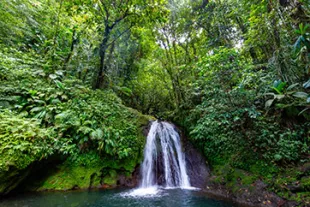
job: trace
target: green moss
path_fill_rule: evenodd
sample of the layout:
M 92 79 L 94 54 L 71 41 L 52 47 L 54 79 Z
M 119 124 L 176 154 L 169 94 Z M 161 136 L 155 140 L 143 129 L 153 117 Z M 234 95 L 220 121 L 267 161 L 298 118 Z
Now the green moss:
M 310 193 L 309 191 L 307 192 L 300 192 L 296 194 L 296 201 L 306 203 L 304 204 L 308 204 L 305 206 L 309 206 L 310 202 Z
M 267 190 L 271 192 L 275 192 L 278 196 L 282 197 L 288 200 L 292 200 L 303 204 L 310 203 L 310 176 L 301 176 L 305 174 L 299 169 L 295 167 L 275 170 L 273 167 L 263 169 L 263 171 L 257 171 L 253 173 L 243 170 L 231 167 L 229 164 L 224 165 L 220 165 L 214 166 L 212 173 L 211 182 L 219 184 L 224 185 L 233 193 L 237 193 L 242 192 L 242 188 L 251 191 L 255 188 L 251 184 L 255 183 L 259 178 L 269 186 Z M 290 191 L 289 186 L 298 186 L 299 190 L 295 193 Z M 253 170 L 255 169 L 260 165 L 255 165 L 250 168 Z M 264 171 L 267 174 L 262 174 Z
M 243 176 L 242 179 L 242 184 L 248 186 L 254 183 L 258 178 L 257 176 L 249 175 L 245 176 Z
M 135 168 L 138 163 L 139 159 L 114 160 L 108 157 L 102 159 L 96 152 L 88 152 L 90 153 L 79 154 L 78 156 L 70 157 L 62 164 L 58 165 L 47 177 L 40 184 L 38 190 L 66 190 L 76 188 L 83 188 L 96 187 L 101 186 L 105 184 L 111 186 L 115 186 L 117 183 L 118 175 L 123 174 L 128 177 L 130 177 L 135 169 Z
M 225 179 L 221 176 L 216 176 L 212 178 L 212 181 L 217 184 L 223 184 L 224 180 Z
M 69 167 L 65 165 L 58 168 L 56 173 L 47 178 L 39 189 L 40 190 L 66 190 L 71 189 L 76 187 L 81 188 L 88 188 L 88 187 L 97 185 L 101 182 L 98 183 L 98 177 L 101 173 L 100 172 L 101 168 L 97 167 L 91 168 L 87 167 L 75 166 L 71 166 Z M 94 184 L 92 179 L 95 174 L 97 178 Z
M 279 196 L 284 198 L 288 200 L 291 200 L 302 203 L 309 203 L 310 199 L 310 178 L 308 177 L 302 177 L 303 172 L 300 171 L 300 168 L 292 167 L 293 168 L 289 168 L 283 169 L 271 179 L 265 178 L 264 179 L 265 182 L 269 184 L 269 190 L 278 194 Z M 291 192 L 290 190 L 291 186 L 296 186 L 296 188 L 298 188 L 297 192 Z
M 301 173 L 298 169 L 299 168 L 288 168 L 284 170 L 283 170 L 277 174 L 274 175 L 272 179 L 267 178 L 263 178 L 266 182 L 272 184 L 270 190 L 278 192 L 280 192 L 287 189 L 287 186 L 290 184 L 298 183 L 299 177 Z
M 156 118 L 152 116 L 146 115 L 144 115 L 135 109 L 129 108 L 127 109 L 132 113 L 137 117 L 138 117 L 137 120 L 137 126 L 141 127 L 146 126 L 148 125 L 149 121 L 153 121 L 157 119 Z
M 257 161 L 257 162 L 251 165 L 250 164 L 249 171 L 250 173 L 258 175 L 262 177 L 266 177 L 272 178 L 275 173 L 276 175 L 279 171 L 279 168 L 276 166 L 272 164 L 268 164 L 263 161 Z
M 303 177 L 300 182 L 301 185 L 305 191 L 310 191 L 310 176 L 308 177 Z M 309 193 L 310 195 L 310 192 Z
M 104 184 L 110 185 L 111 186 L 116 185 L 117 179 L 117 172 L 114 170 L 110 170 L 108 175 L 103 178 Z

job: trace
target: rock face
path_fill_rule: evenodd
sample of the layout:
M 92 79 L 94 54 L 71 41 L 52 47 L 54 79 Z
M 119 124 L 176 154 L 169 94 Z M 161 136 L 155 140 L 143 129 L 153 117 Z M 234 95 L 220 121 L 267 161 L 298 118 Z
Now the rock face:
M 206 187 L 208 179 L 210 176 L 210 169 L 208 165 L 207 164 L 206 158 L 193 146 L 185 135 L 180 129 L 176 127 L 176 129 L 180 135 L 185 155 L 186 167 L 187 173 L 189 177 L 191 186 L 203 189 Z
M 117 182 L 117 186 L 119 186 L 133 188 L 138 186 L 140 181 L 140 166 L 138 166 L 133 173 L 132 176 L 129 177 L 123 174 L 120 174 L 118 177 Z
M 0 180 L 1 178 L 0 187 L 0 198 L 3 196 L 7 195 L 9 193 L 25 179 L 28 175 L 30 171 L 31 167 L 21 170 L 16 169 L 13 167 L 8 171 L 1 171 L 0 174 Z
M 190 182 L 193 187 L 204 188 L 205 188 L 207 181 L 207 180 L 210 175 L 210 170 L 206 163 L 206 159 L 194 148 L 192 144 L 189 143 L 186 139 L 187 138 L 183 138 L 183 140 L 185 152 L 186 161 L 187 173 L 190 179 Z
M 292 201 L 288 201 L 267 190 L 267 184 L 266 184 L 260 180 L 257 181 L 251 185 L 251 189 L 249 188 L 238 186 L 240 187 L 238 191 L 233 191 L 224 184 L 215 183 L 209 180 L 207 186 L 204 191 L 209 194 L 216 197 L 226 199 L 238 204 L 238 205 L 252 207 L 295 207 L 299 206 L 297 202 Z

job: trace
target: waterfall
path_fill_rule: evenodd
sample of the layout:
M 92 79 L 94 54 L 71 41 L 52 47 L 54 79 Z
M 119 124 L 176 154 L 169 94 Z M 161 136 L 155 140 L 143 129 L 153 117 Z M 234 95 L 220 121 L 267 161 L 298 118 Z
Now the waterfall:
M 175 187 L 186 188 L 190 187 L 190 182 L 186 170 L 185 156 L 182 150 L 181 146 L 180 137 L 178 133 L 175 129 L 173 125 L 167 122 L 162 122 L 156 121 L 152 123 L 147 139 L 144 151 L 144 160 L 142 164 L 141 172 L 142 178 L 140 188 L 148 188 L 155 187 L 159 185 L 170 188 L 171 187 Z

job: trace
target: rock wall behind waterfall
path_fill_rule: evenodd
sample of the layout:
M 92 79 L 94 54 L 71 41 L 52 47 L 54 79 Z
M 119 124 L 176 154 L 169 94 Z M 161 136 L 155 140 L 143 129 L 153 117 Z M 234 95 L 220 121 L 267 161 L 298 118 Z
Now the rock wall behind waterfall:
M 188 175 L 190 179 L 190 182 L 193 187 L 204 188 L 206 187 L 207 181 L 210 175 L 210 169 L 208 165 L 207 164 L 206 158 L 192 145 L 184 134 L 180 132 L 180 134 L 182 138 L 183 146 L 185 154 L 187 170 Z

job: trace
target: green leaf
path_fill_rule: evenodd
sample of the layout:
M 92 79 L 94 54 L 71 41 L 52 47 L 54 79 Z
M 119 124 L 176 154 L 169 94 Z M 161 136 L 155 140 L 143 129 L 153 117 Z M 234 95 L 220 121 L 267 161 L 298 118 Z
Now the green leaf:
M 304 82 L 303 87 L 307 89 L 310 88 L 310 79 L 305 83 Z
M 301 98 L 305 99 L 308 98 L 308 94 L 304 92 L 297 92 L 293 94 L 294 97 Z
M 303 24 L 304 23 L 300 23 L 299 26 L 299 30 L 302 31 L 303 31 L 303 27 L 304 29 Z
M 97 129 L 90 134 L 92 135 L 90 135 L 92 139 L 102 139 L 103 137 L 103 131 L 99 128 Z
M 83 133 L 85 135 L 90 133 L 93 132 L 93 129 L 89 127 L 85 126 L 80 126 L 82 127 L 78 127 L 80 128 L 76 131 Z
M 52 99 L 51 102 L 53 104 L 57 104 L 62 102 L 58 99 Z
M 41 118 L 45 117 L 46 113 L 46 112 L 47 111 L 42 111 L 36 115 L 35 118 L 43 119 Z
M 275 97 L 277 100 L 281 100 L 281 99 L 285 98 L 285 95 L 275 95 Z
M 124 95 L 128 96 L 132 96 L 133 93 L 131 89 L 127 87 L 118 87 L 118 88 Z
M 59 70 L 54 73 L 57 74 L 59 76 L 63 76 L 64 75 L 62 70 Z
M 272 105 L 275 99 L 271 99 L 267 101 L 266 100 L 265 107 L 266 108 L 270 108 Z
M 306 108 L 302 110 L 298 115 L 300 115 L 304 113 L 306 111 L 310 109 L 308 108 Z
M 57 75 L 53 74 L 50 74 L 49 77 L 50 78 L 53 80 L 57 79 Z
M 282 156 L 278 154 L 277 153 L 274 157 L 274 158 L 276 161 L 280 161 L 282 158 Z
M 35 113 L 43 110 L 45 108 L 43 107 L 35 107 L 30 110 L 31 113 Z
M 299 36 L 295 43 L 293 47 L 294 48 L 294 52 L 297 53 L 300 51 L 301 47 L 302 39 L 304 37 L 300 36 Z
M 282 80 L 278 80 L 274 82 L 273 87 L 273 88 L 278 94 L 282 94 L 285 86 L 286 86 L 287 83 L 285 82 L 280 81 Z
M 66 89 L 65 88 L 61 82 L 57 80 L 55 82 L 58 88 L 62 89 Z
M 28 91 L 30 95 L 31 94 L 33 96 L 37 94 L 39 92 L 35 90 L 30 90 Z
M 300 84 L 298 83 L 296 83 L 291 85 L 286 89 L 289 91 L 293 89 L 294 88 Z
M 299 30 L 295 30 L 295 33 L 301 35 L 301 31 Z

